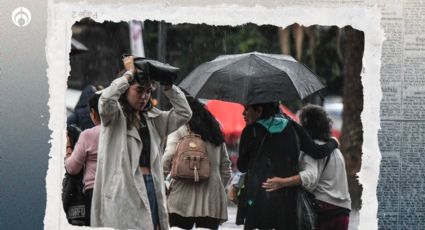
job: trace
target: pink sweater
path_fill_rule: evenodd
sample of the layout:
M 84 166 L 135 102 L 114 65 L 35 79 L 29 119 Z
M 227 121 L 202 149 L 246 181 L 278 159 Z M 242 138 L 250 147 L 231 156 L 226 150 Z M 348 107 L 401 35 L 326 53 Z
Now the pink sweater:
M 93 188 L 96 171 L 98 147 L 100 128 L 100 124 L 92 128 L 82 131 L 73 151 L 70 157 L 65 160 L 65 167 L 68 173 L 72 175 L 78 174 L 85 165 L 84 180 L 84 191 Z

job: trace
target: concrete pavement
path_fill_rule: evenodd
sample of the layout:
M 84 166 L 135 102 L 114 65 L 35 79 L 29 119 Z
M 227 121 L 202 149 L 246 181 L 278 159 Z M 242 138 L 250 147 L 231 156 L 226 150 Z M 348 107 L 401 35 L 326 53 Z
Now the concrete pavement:
M 229 218 L 227 222 L 223 223 L 223 225 L 221 225 L 219 229 L 222 230 L 226 230 L 243 229 L 243 225 L 239 226 L 235 224 L 236 214 L 237 208 L 235 205 L 231 204 L 229 204 L 228 209 L 228 214 Z M 354 210 L 350 213 L 350 222 L 348 230 L 357 230 L 359 223 L 359 212 Z

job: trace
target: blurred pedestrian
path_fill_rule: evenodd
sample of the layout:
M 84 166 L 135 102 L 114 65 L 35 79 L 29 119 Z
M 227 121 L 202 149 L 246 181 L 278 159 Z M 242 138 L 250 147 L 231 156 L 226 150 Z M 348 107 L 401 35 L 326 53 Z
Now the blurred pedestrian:
M 90 109 L 88 105 L 88 102 L 91 97 L 95 94 L 96 90 L 96 88 L 92 85 L 87 85 L 83 90 L 76 105 L 72 114 L 67 117 L 67 125 L 75 125 L 81 129 L 83 131 L 88 128 L 92 128 L 94 125 L 90 117 Z
M 164 173 L 167 174 L 171 171 L 174 156 L 180 140 L 188 134 L 198 134 L 206 144 L 207 155 L 210 164 L 209 167 L 210 171 L 209 178 L 203 181 L 195 182 L 193 180 L 175 179 L 171 182 L 171 190 L 168 199 L 168 205 L 170 226 L 185 229 L 192 229 L 194 225 L 198 228 L 218 229 L 219 225 L 227 220 L 227 200 L 225 188 L 231 175 L 231 165 L 225 143 L 223 134 L 217 121 L 201 102 L 187 94 L 186 97 L 192 111 L 192 117 L 189 122 L 168 136 L 167 144 L 163 158 Z
M 191 118 L 191 110 L 182 92 L 170 82 L 164 86 L 164 93 L 169 99 L 173 107 L 170 111 L 161 111 L 151 106 L 150 100 L 153 89 L 153 83 L 149 76 L 143 75 L 148 73 L 135 68 L 134 57 L 128 56 L 122 59 L 126 72 L 112 82 L 110 86 L 103 90 L 99 103 L 99 110 L 102 122 L 100 134 L 98 162 L 93 196 L 91 222 L 92 226 L 99 227 L 109 227 L 123 229 L 169 229 L 161 158 L 166 136 L 186 123 Z
M 285 189 L 269 192 L 262 188 L 262 184 L 267 178 L 292 176 L 299 172 L 299 166 L 298 162 L 300 149 L 314 157 L 319 158 L 325 157 L 331 153 L 337 146 L 337 142 L 333 139 L 324 145 L 315 144 L 305 131 L 294 121 L 280 113 L 278 103 L 265 103 L 245 106 L 244 117 L 247 124 L 243 131 L 240 142 L 239 156 L 237 164 L 238 168 L 241 172 L 246 172 L 244 188 L 238 202 L 237 224 L 245 224 L 244 229 L 297 229 L 296 220 L 296 209 L 297 187 L 289 187 Z
M 90 227 L 90 217 L 91 203 L 94 185 L 97 161 L 100 126 L 101 122 L 98 110 L 98 102 L 101 94 L 94 94 L 89 100 L 90 116 L 92 121 L 95 125 L 94 127 L 84 130 L 80 135 L 77 143 L 71 154 L 70 152 L 67 152 L 65 162 L 65 167 L 67 172 L 72 175 L 76 175 L 84 168 L 83 178 L 84 186 L 83 190 L 85 202 L 85 214 L 86 216 L 85 225 Z
M 344 158 L 339 149 L 335 149 L 333 153 L 326 158 L 322 159 L 315 159 L 301 152 L 300 161 L 302 171 L 297 175 L 284 178 L 276 177 L 268 179 L 262 186 L 269 191 L 274 191 L 279 189 L 283 189 L 289 186 L 301 185 L 315 196 L 319 207 L 318 212 L 318 230 L 325 230 L 329 229 L 338 230 L 347 230 L 349 222 L 349 215 L 351 208 L 351 201 L 348 186 Z M 332 122 L 326 113 L 321 107 L 313 105 L 308 105 L 301 110 L 300 117 L 301 125 L 318 144 L 322 144 L 330 139 L 330 133 Z

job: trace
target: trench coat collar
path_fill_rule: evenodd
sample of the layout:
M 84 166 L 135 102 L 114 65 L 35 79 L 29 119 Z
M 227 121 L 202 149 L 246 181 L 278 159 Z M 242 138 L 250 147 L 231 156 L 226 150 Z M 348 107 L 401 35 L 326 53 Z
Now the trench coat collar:
M 151 119 L 154 118 L 158 117 L 159 116 L 161 111 L 155 107 L 151 108 L 153 109 L 148 110 L 147 115 L 147 117 Z
M 145 116 L 147 119 L 152 119 L 157 118 L 160 114 L 160 110 L 154 107 L 147 112 L 147 117 Z M 138 130 L 133 126 L 131 129 L 127 130 L 127 135 L 131 136 L 140 142 L 141 142 L 141 139 Z M 148 125 L 150 131 L 153 127 Z
M 140 143 L 141 141 L 141 139 L 138 131 L 136 127 L 135 129 L 135 125 L 134 127 L 133 125 L 131 129 L 127 129 L 127 135 L 132 137 L 139 141 Z

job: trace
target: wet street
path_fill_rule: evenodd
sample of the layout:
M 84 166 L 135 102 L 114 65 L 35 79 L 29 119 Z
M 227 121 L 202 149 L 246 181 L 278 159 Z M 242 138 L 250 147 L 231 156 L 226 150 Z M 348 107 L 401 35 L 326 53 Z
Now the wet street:
M 243 226 L 237 226 L 235 223 L 237 207 L 234 205 L 229 205 L 228 208 L 228 212 L 229 220 L 223 224 L 220 228 L 222 230 L 241 229 L 243 229 Z M 351 230 L 356 230 L 359 223 L 359 212 L 357 211 L 352 211 L 350 215 L 350 224 L 348 229 Z
M 222 230 L 228 230 L 243 229 L 243 226 L 239 226 L 235 224 L 236 214 L 237 208 L 235 205 L 231 204 L 229 204 L 228 208 L 228 212 L 229 220 L 222 225 L 221 225 L 219 229 Z M 352 211 L 350 215 L 350 224 L 348 230 L 357 230 L 357 227 L 359 223 L 359 212 L 357 211 Z M 173 229 L 180 229 L 178 228 L 170 228 Z
M 243 227 L 244 226 L 239 226 L 235 224 L 237 208 L 237 206 L 233 204 L 229 204 L 228 209 L 228 216 L 229 218 L 227 222 L 223 223 L 224 224 L 220 226 L 220 229 L 224 230 L 225 229 L 242 229 Z

